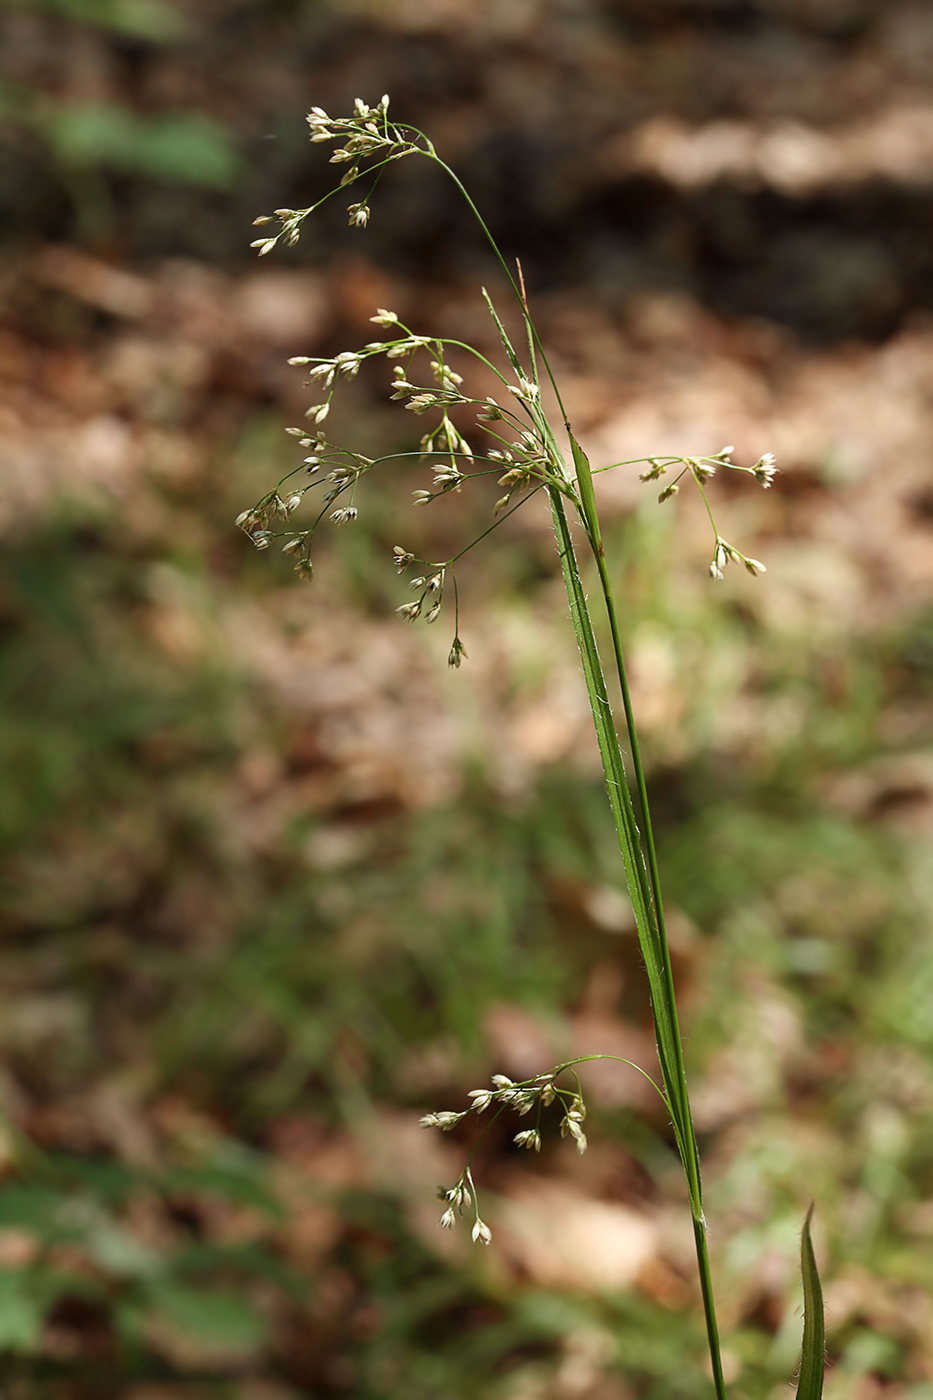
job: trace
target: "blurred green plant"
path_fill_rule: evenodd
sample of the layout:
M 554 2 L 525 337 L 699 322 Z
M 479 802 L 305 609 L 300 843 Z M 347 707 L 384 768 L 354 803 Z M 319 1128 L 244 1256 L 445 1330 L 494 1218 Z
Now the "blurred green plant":
M 142 117 L 118 103 L 89 103 L 54 99 L 21 86 L 7 83 L 0 85 L 0 122 L 26 129 L 45 143 L 65 174 L 84 174 L 102 170 L 171 182 L 180 182 L 221 190 L 232 188 L 242 167 L 227 134 L 221 126 L 201 113 L 175 113 L 154 117 Z
M 110 233 L 113 222 L 112 180 L 121 176 L 221 191 L 234 189 L 244 169 L 227 128 L 199 110 L 144 114 L 117 100 L 88 100 L 12 81 L 0 81 L 0 130 L 7 144 L 27 144 L 42 155 L 73 203 L 79 237 L 94 240 Z M 184 40 L 192 30 L 184 12 L 162 0 L 10 0 L 14 8 L 45 12 L 67 26 L 85 26 L 113 36 L 132 38 L 151 44 L 171 44 Z
M 191 28 L 189 18 L 175 5 L 162 0 L 6 0 L 7 8 L 43 12 L 70 20 L 154 42 L 168 42 L 188 36 Z
M 229 594 L 229 573 L 209 579 L 222 547 L 209 535 L 204 556 L 177 557 L 177 515 L 148 560 L 118 516 L 65 519 L 10 539 L 0 562 L 4 985 L 0 1030 L 5 1074 L 32 1099 L 80 1104 L 117 1071 L 150 1103 L 166 1092 L 189 1097 L 251 1150 L 255 1176 L 275 1196 L 273 1125 L 299 1110 L 336 1132 L 343 1113 L 356 1117 L 359 1095 L 414 1110 L 427 1093 L 408 1071 L 446 1047 L 447 1065 L 431 1096 L 491 1067 L 483 1027 L 489 1005 L 516 1002 L 549 1023 L 578 1001 L 591 970 L 609 953 L 638 964 L 629 940 L 594 926 L 573 891 L 619 884 L 618 858 L 598 787 L 583 775 L 546 768 L 535 791 L 507 802 L 476 774 L 454 807 L 357 821 L 345 865 L 309 871 L 302 849 L 333 817 L 304 815 L 268 855 L 244 853 L 230 837 L 231 776 L 252 745 L 284 742 L 261 694 L 228 667 L 206 670 L 167 655 L 147 627 L 150 567 L 168 553 L 200 588 Z M 857 1313 L 834 1329 L 837 1374 L 890 1376 L 901 1387 L 921 1364 L 922 1340 L 902 1331 L 890 1301 L 932 1286 L 924 1212 L 933 1180 L 933 1119 L 924 1104 L 929 1034 L 922 989 L 932 984 L 927 849 L 824 806 L 826 783 L 877 754 L 876 719 L 866 714 L 859 744 L 814 743 L 832 708 L 823 687 L 819 638 L 778 639 L 745 626 L 742 644 L 767 661 L 769 695 L 804 697 L 804 724 L 789 731 L 768 764 L 739 753 L 712 762 L 705 743 L 703 687 L 692 688 L 682 724 L 692 739 L 686 757 L 653 773 L 668 896 L 705 930 L 695 945 L 689 1053 L 694 1074 L 736 1048 L 750 1076 L 764 1056 L 773 1079 L 761 1109 L 723 1136 L 705 1129 L 720 1274 L 730 1299 L 743 1298 L 756 1259 L 795 1249 L 802 1180 L 818 1195 L 831 1244 L 877 1281 Z M 132 1323 L 157 1328 L 162 1295 L 150 1276 L 128 1278 L 118 1254 L 87 1253 L 86 1224 L 62 1246 L 41 1243 L 57 1208 L 78 1200 L 80 1221 L 107 1220 L 142 1250 L 154 1248 L 134 1201 L 158 1199 L 180 1219 L 157 1249 L 160 1281 L 251 1298 L 271 1329 L 248 1363 L 293 1394 L 328 1393 L 324 1383 L 287 1370 L 282 1316 L 313 1328 L 313 1279 L 299 1271 L 300 1297 L 271 1275 L 289 1232 L 270 1211 L 263 1253 L 229 1254 L 202 1268 L 189 1248 L 218 1238 L 211 1218 L 232 1193 L 185 1163 L 143 1169 L 87 1147 L 49 1151 L 51 1171 L 17 1149 L 4 1170 L 14 1234 L 0 1234 L 9 1333 L 0 1372 L 14 1394 L 94 1397 L 137 1382 L 183 1384 L 180 1375 Z M 400 1204 L 363 1191 L 337 1204 L 342 1227 L 331 1265 L 354 1280 L 359 1332 L 333 1325 L 326 1348 L 364 1397 L 505 1396 L 546 1383 L 582 1334 L 607 1336 L 604 1367 L 653 1400 L 703 1393 L 702 1337 L 689 1315 L 638 1293 L 584 1296 L 504 1283 L 441 1261 L 412 1235 Z M 655 522 L 641 512 L 616 526 L 605 545 L 610 558 L 625 549 L 637 624 L 666 625 L 676 649 L 736 644 L 735 619 L 710 599 L 682 608 L 679 582 L 654 570 Z M 764 1400 L 792 1367 L 800 1322 L 788 1311 L 794 1337 L 755 1310 L 754 1298 L 728 1339 L 738 1396 Z M 658 1192 L 667 1193 L 672 1151 L 665 1121 L 590 1109 L 597 1133 L 637 1157 Z M 232 925 L 213 951 L 200 946 L 198 916 L 162 923 L 165 898 L 195 877 L 231 893 Z M 914 629 L 860 642 L 850 650 L 852 670 L 881 675 L 899 703 L 926 689 L 909 664 Z M 775 1004 L 805 1024 L 809 1056 L 785 1065 L 763 1033 Z M 184 1375 L 186 1386 L 236 1388 L 237 1366 L 215 1342 L 213 1369 Z M 30 1045 L 24 1019 L 67 998 L 78 1010 Z M 73 845 L 85 865 L 120 872 L 117 885 L 75 886 Z M 104 1368 L 87 1373 L 89 1350 L 100 1326 L 118 1341 Z M 257 602 L 288 575 L 248 569 L 247 590 Z M 351 947 L 342 931 L 375 920 L 380 937 Z M 15 1239 L 42 1247 L 29 1263 L 10 1263 Z M 49 1347 L 63 1327 L 74 1352 L 51 1362 Z M 359 560 L 330 561 L 348 587 Z M 386 518 L 374 546 L 388 550 L 396 527 Z M 211 1142 L 196 1156 L 207 1172 L 218 1167 Z M 74 1250 L 65 1281 L 59 1249 Z

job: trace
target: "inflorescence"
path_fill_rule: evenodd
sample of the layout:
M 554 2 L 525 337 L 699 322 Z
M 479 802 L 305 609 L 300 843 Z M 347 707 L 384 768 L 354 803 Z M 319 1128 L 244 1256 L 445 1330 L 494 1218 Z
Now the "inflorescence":
M 465 1211 L 473 1210 L 472 1238 L 474 1242 L 491 1243 L 491 1232 L 480 1216 L 476 1189 L 472 1174 L 473 1158 L 485 1134 L 502 1113 L 512 1110 L 521 1118 L 536 1110 L 535 1127 L 522 1129 L 514 1135 L 513 1141 L 518 1147 L 541 1152 L 541 1111 L 557 1101 L 562 1109 L 560 1136 L 572 1138 L 581 1154 L 586 1150 L 587 1140 L 582 1126 L 587 1114 L 579 1082 L 571 1064 L 564 1064 L 533 1079 L 517 1083 L 502 1074 L 493 1075 L 490 1088 L 470 1090 L 471 1106 L 463 1111 L 438 1111 L 425 1114 L 419 1122 L 422 1127 L 450 1131 L 471 1114 L 482 1114 L 491 1104 L 497 1109 L 481 1135 L 463 1172 L 452 1187 L 439 1186 L 437 1196 L 447 1206 L 439 1221 L 441 1228 L 452 1228 Z M 570 1089 L 557 1086 L 557 1078 L 568 1069 L 573 1073 L 575 1085 Z
M 540 402 L 540 388 L 532 353 L 530 370 L 519 362 L 485 288 L 482 292 L 505 346 L 515 382 L 471 346 L 444 338 L 419 335 L 403 324 L 395 312 L 380 308 L 371 320 L 391 335 L 329 358 L 298 355 L 288 360 L 292 366 L 310 366 L 308 384 L 323 396 L 305 412 L 312 427 L 286 429 L 308 453 L 274 490 L 236 519 L 259 550 L 279 540 L 301 578 L 312 578 L 311 546 L 315 530 L 327 514 L 334 525 L 347 525 L 357 520 L 356 487 L 362 476 L 384 462 L 407 456 L 429 461 L 432 478 L 428 486 L 412 492 L 412 504 L 424 507 L 478 477 L 494 475 L 503 491 L 492 508 L 496 524 L 542 487 L 558 490 L 581 507 L 577 490 Z M 388 122 L 389 97 L 384 95 L 374 107 L 357 98 L 351 117 L 333 118 L 318 106 L 308 115 L 312 143 L 340 142 L 330 160 L 347 166 L 333 190 L 306 210 L 281 209 L 255 220 L 257 225 L 280 224 L 279 231 L 253 242 L 262 257 L 280 242 L 294 246 L 306 218 L 335 193 L 366 177 L 373 177 L 372 192 L 385 164 L 411 154 L 439 160 L 430 140 L 416 128 Z M 439 421 L 422 435 L 417 453 L 390 454 L 375 460 L 328 442 L 324 428 L 338 384 L 354 380 L 366 360 L 380 356 L 395 361 L 390 396 L 418 417 L 437 412 Z M 661 503 L 678 494 L 683 478 L 692 478 L 702 494 L 715 534 L 710 576 L 721 580 L 728 563 L 742 563 L 753 576 L 765 571 L 763 563 L 743 554 L 718 533 L 704 488 L 719 466 L 750 474 L 762 487 L 769 488 L 776 471 L 773 454 L 766 453 L 750 468 L 732 462 L 729 447 L 711 457 L 652 456 L 612 466 L 647 464 L 640 480 L 651 481 L 675 473 L 658 495 Z M 410 586 L 419 596 L 395 609 L 402 619 L 433 624 L 441 614 L 447 578 L 452 579 L 456 610 L 455 563 L 466 550 L 445 561 L 425 561 L 397 545 L 393 552 L 400 574 L 411 564 L 420 566 Z M 505 396 L 502 403 L 490 395 L 474 399 L 462 390 L 463 376 L 448 363 L 448 350 L 476 357 L 499 377 Z M 473 412 L 477 426 L 493 444 L 478 456 L 450 412 Z M 307 493 L 321 485 L 320 509 L 307 527 L 296 529 L 290 521 Z M 365 229 L 370 217 L 369 196 L 348 206 L 350 225 Z M 448 659 L 453 668 L 467 655 L 455 617 L 454 636 Z M 419 383 L 413 369 L 417 357 L 428 356 L 431 382 Z

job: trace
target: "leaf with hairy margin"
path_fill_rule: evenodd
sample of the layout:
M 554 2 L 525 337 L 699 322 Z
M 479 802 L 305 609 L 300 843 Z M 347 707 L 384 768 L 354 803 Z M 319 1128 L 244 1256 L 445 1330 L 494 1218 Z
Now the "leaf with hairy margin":
M 801 1267 L 804 1296 L 804 1321 L 802 1349 L 796 1400 L 821 1400 L 823 1388 L 825 1364 L 825 1325 L 822 1289 L 813 1247 L 810 1226 L 814 1208 L 811 1202 L 804 1222 L 801 1244 Z

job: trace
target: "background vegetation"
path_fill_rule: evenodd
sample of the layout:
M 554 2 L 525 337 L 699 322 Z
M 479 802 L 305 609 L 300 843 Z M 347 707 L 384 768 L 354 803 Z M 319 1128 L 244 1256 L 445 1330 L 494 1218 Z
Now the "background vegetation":
M 344 1395 L 366 1400 L 629 1400 L 706 1394 L 687 1220 L 667 1126 L 635 1075 L 590 1070 L 591 1150 L 582 1160 L 557 1141 L 533 1161 L 494 1136 L 480 1160 L 495 1241 L 487 1252 L 438 1230 L 433 1188 L 457 1175 L 467 1143 L 418 1132 L 419 1112 L 456 1104 L 491 1073 L 534 1074 L 565 1050 L 651 1058 L 643 977 L 608 822 L 547 521 L 532 509 L 464 572 L 461 607 L 469 664 L 448 675 L 445 638 L 401 627 L 391 545 L 465 538 L 489 503 L 451 498 L 413 521 L 404 503 L 419 476 L 369 490 L 356 527 L 334 534 L 311 589 L 296 584 L 286 562 L 255 556 L 231 522 L 276 476 L 306 398 L 290 354 L 329 354 L 369 338 L 372 309 L 390 305 L 415 326 L 489 335 L 476 284 L 492 278 L 483 248 L 431 172 L 401 163 L 366 233 L 345 230 L 339 209 L 274 266 L 246 255 L 255 213 L 310 201 L 326 179 L 302 116 L 386 92 L 460 170 L 505 247 L 520 254 L 580 437 L 594 462 L 653 451 L 776 451 L 783 472 L 774 491 L 728 494 L 718 509 L 725 530 L 770 566 L 766 579 L 708 583 L 705 525 L 689 502 L 661 509 L 621 472 L 601 478 L 658 815 L 734 1396 L 782 1395 L 800 1343 L 795 1261 L 801 1217 L 813 1197 L 826 1288 L 833 1400 L 933 1397 L 933 884 L 932 325 L 933 27 L 925 4 L 860 0 L 428 0 L 169 4 L 167 0 L 18 0 L 0 12 L 0 641 L 0 1001 L 0 1376 L 10 1400 L 275 1400 Z M 360 376 L 343 410 L 357 446 L 409 440 L 381 379 Z

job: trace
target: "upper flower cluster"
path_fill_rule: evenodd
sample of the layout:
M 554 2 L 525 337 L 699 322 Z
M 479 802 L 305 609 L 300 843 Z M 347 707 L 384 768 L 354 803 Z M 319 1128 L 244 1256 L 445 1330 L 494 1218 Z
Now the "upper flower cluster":
M 347 165 L 335 189 L 349 186 L 364 174 L 376 172 L 387 162 L 428 149 L 430 144 L 416 131 L 412 140 L 407 128 L 388 123 L 389 96 L 385 93 L 374 108 L 357 97 L 352 115 L 344 118 L 331 117 L 323 108 L 315 106 L 307 116 L 312 143 L 341 142 L 330 157 L 330 163 Z M 278 209 L 271 215 L 263 215 L 254 220 L 254 226 L 265 226 L 279 219 L 281 227 L 277 233 L 260 237 L 251 244 L 262 256 L 268 254 L 281 240 L 289 247 L 297 243 L 304 220 L 336 190 L 332 190 L 314 205 L 302 210 Z M 351 227 L 366 228 L 371 213 L 368 198 L 350 204 L 347 210 Z

